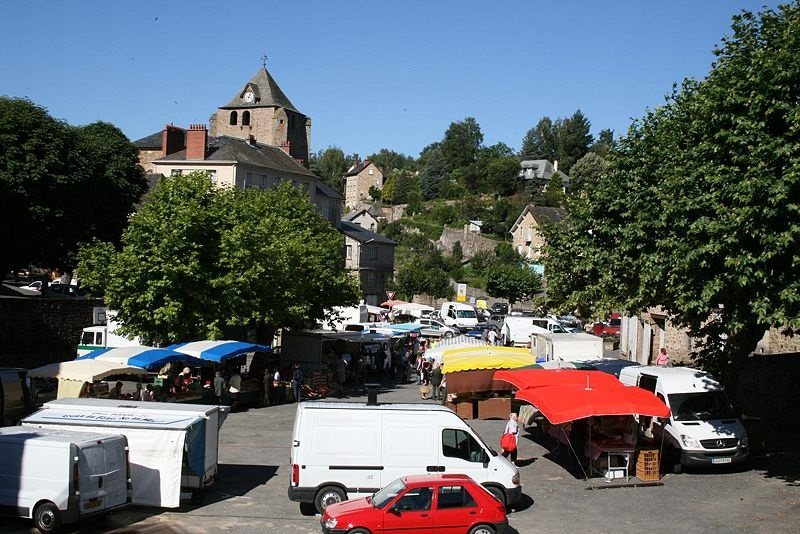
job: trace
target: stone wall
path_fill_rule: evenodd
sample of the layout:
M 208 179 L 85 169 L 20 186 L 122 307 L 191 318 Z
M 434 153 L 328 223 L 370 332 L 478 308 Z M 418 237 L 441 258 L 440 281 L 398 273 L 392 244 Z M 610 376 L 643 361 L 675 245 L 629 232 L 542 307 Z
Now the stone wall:
M 99 299 L 67 299 L 32 297 L 2 297 L 0 301 L 0 366 L 15 366 L 27 368 L 33 368 L 49 363 L 74 359 L 81 331 L 85 327 L 91 325 L 93 320 L 93 308 L 104 304 Z
M 475 233 L 470 233 L 463 229 L 455 229 L 445 228 L 439 240 L 435 243 L 439 249 L 450 253 L 454 244 L 458 241 L 461 243 L 464 258 L 468 259 L 473 257 L 478 251 L 486 251 L 493 252 L 498 243 L 497 241 L 483 237 L 482 235 Z

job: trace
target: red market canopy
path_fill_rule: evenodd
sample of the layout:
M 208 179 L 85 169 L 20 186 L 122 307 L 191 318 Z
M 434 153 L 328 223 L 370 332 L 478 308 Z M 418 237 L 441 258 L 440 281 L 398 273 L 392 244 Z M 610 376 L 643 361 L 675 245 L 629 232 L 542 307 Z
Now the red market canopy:
M 402 304 L 408 304 L 407 301 L 396 299 L 398 300 L 393 300 L 391 299 L 384 302 L 379 306 L 383 307 L 387 307 L 390 308 L 397 305 Z
M 528 369 L 516 371 L 497 371 L 494 376 L 495 380 L 504 380 L 519 388 L 515 395 L 517 399 L 532 403 L 553 425 L 593 416 L 624 415 L 636 414 L 655 417 L 668 417 L 670 413 L 669 408 L 653 394 L 638 387 L 624 385 L 611 375 L 598 371 Z

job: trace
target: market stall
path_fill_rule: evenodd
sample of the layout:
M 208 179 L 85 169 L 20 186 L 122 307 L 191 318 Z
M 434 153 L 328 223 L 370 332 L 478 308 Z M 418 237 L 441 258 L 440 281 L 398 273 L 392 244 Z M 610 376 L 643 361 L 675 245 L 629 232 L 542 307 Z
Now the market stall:
M 141 367 L 100 360 L 87 359 L 53 363 L 28 371 L 28 377 L 57 378 L 58 382 L 57 398 L 77 398 L 82 392 L 86 393 L 86 384 L 92 384 L 109 376 L 130 375 L 140 376 L 147 374 L 147 370 Z
M 638 449 L 639 430 L 633 419 L 633 414 L 654 417 L 669 417 L 669 408 L 653 394 L 640 388 L 624 385 L 611 375 L 600 371 L 570 370 L 525 369 L 521 370 L 506 370 L 495 372 L 494 379 L 505 381 L 517 388 L 514 398 L 528 402 L 535 406 L 550 423 L 549 434 L 558 441 L 567 445 L 575 455 L 580 465 L 587 464 L 589 475 L 596 473 L 628 477 Z M 651 465 L 644 471 L 652 471 Z

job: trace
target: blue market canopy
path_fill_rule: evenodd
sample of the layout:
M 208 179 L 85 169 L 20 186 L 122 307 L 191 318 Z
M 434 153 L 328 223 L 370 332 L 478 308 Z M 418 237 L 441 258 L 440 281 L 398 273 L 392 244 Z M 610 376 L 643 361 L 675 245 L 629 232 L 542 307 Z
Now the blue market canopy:
M 208 361 L 219 363 L 227 359 L 246 353 L 255 351 L 264 352 L 271 352 L 271 348 L 261 345 L 237 341 L 223 340 L 215 341 L 206 340 L 170 345 L 166 349 L 188 356 Z
M 151 370 L 159 368 L 169 362 L 180 361 L 184 361 L 188 359 L 186 354 L 168 349 L 145 346 L 135 346 L 131 347 L 123 347 L 99 349 L 78 357 L 77 360 L 85 360 L 90 359 L 128 366 L 133 366 Z
M 420 324 L 410 323 L 401 323 L 397 324 L 389 324 L 384 326 L 394 332 L 392 333 L 398 334 L 414 332 L 419 332 L 421 328 Z

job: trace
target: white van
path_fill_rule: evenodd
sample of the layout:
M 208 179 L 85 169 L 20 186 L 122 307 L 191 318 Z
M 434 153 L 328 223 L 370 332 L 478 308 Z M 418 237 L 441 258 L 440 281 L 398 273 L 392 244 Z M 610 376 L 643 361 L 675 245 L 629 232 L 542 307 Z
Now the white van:
M 694 466 L 739 463 L 748 459 L 749 446 L 746 431 L 736 414 L 720 384 L 709 374 L 699 370 L 683 367 L 630 366 L 622 369 L 619 378 L 624 384 L 637 386 L 652 392 L 671 409 L 671 417 L 665 420 L 653 420 L 649 426 L 655 441 L 663 440 L 668 447 L 664 454 L 671 453 L 676 456 L 667 463 L 678 468 L 678 459 L 681 466 Z
M 443 406 L 423 404 L 382 404 L 315 402 L 302 402 L 297 407 L 290 455 L 291 475 L 288 492 L 290 500 L 300 502 L 302 508 L 311 508 L 311 502 L 321 514 L 328 505 L 348 499 L 372 494 L 400 476 L 441 472 L 469 475 L 507 505 L 517 502 L 521 495 L 518 469 L 505 458 L 497 454 L 454 412 Z
M 115 321 L 117 312 L 112 310 L 107 310 L 104 315 L 105 319 L 105 324 L 88 327 L 82 329 L 80 340 L 77 349 L 77 356 L 81 356 L 93 351 L 105 348 L 111 348 L 135 346 L 142 345 L 138 337 L 129 338 L 119 334 L 119 324 Z
M 473 329 L 478 323 L 477 314 L 474 307 L 463 303 L 455 302 L 445 302 L 441 305 L 440 312 L 441 320 L 448 326 L 456 328 L 463 332 Z
M 127 440 L 120 435 L 18 427 L 0 428 L 0 510 L 8 514 L 32 519 L 39 530 L 44 533 L 56 532 L 62 523 L 74 523 L 90 515 L 107 512 L 127 506 L 131 501 L 131 490 Z
M 561 323 L 554 319 L 546 317 L 536 317 L 521 315 L 510 315 L 505 317 L 501 330 L 501 336 L 504 341 L 505 345 L 514 346 L 530 346 L 531 340 L 531 335 L 535 333 L 551 334 L 566 334 L 568 332 Z

